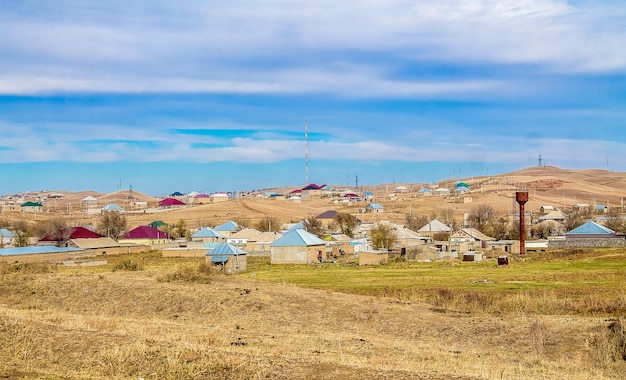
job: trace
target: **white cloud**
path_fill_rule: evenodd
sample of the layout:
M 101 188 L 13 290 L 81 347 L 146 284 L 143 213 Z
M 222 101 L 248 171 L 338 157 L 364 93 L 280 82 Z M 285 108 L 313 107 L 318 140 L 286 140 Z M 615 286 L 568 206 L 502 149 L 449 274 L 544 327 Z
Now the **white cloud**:
M 169 2 L 152 2 L 148 5 L 134 5 L 113 1 L 95 5 L 69 1 L 40 6 L 39 10 L 24 11 L 19 5 L 9 6 L 0 21 L 0 78 L 0 94 L 30 94 L 64 92 L 189 92 L 259 94 L 325 93 L 355 96 L 442 96 L 494 91 L 499 94 L 506 80 L 480 76 L 456 79 L 403 77 L 398 74 L 408 66 L 429 62 L 463 66 L 469 63 L 480 65 L 534 64 L 546 71 L 589 72 L 622 71 L 626 68 L 626 50 L 622 48 L 626 29 L 618 20 L 626 11 L 592 3 L 573 4 L 556 0 L 510 0 L 402 1 L 362 1 L 357 5 L 327 0 L 297 4 L 284 1 L 250 1 L 237 3 L 187 2 L 185 7 Z

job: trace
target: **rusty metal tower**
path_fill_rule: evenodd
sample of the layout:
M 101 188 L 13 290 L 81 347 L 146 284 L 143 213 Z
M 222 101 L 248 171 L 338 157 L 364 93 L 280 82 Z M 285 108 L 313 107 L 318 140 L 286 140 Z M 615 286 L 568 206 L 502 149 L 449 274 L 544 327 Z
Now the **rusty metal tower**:
M 519 228 L 520 238 L 520 254 L 525 254 L 525 205 L 528 200 L 528 191 L 516 191 L 516 201 L 519 205 L 520 224 Z

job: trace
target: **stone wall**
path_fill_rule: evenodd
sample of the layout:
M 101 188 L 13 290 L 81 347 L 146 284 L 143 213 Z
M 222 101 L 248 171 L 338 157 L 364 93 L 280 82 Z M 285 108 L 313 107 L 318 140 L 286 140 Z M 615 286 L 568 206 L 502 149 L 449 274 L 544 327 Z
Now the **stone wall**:
M 548 244 L 549 248 L 605 248 L 626 247 L 626 239 L 620 238 L 569 238 L 571 239 L 555 240 L 551 240 Z

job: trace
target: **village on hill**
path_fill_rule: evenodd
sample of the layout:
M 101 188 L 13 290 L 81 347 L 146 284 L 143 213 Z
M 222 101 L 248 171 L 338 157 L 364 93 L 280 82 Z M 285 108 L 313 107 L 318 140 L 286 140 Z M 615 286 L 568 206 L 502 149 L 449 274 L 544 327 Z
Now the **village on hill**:
M 0 257 L 5 260 L 42 261 L 67 261 L 96 256 L 158 250 L 165 256 L 202 257 L 231 271 L 245 270 L 245 254 L 270 256 L 272 264 L 326 262 L 334 262 L 343 257 L 354 257 L 362 265 L 375 265 L 387 262 L 391 253 L 408 260 L 457 260 L 474 261 L 559 247 L 625 247 L 623 198 L 626 187 L 626 174 L 599 170 L 573 171 L 550 167 L 534 167 L 503 175 L 443 181 L 435 184 L 389 184 L 351 188 L 312 184 L 288 189 L 269 189 L 264 191 L 203 193 L 174 191 L 166 196 L 149 196 L 132 189 L 113 193 L 46 191 L 7 195 L 0 197 Z M 527 192 L 529 200 L 524 211 L 524 243 L 520 244 L 520 209 L 514 198 L 518 191 Z

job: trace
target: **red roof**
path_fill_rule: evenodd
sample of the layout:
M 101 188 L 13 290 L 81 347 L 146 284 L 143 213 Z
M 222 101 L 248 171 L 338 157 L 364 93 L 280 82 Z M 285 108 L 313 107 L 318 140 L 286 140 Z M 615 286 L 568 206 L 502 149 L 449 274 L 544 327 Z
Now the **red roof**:
M 155 228 L 150 226 L 139 226 L 127 232 L 121 239 L 170 239 L 170 236 L 166 233 Z
M 83 227 L 68 227 L 44 237 L 38 240 L 44 242 L 54 242 L 59 241 L 59 237 L 63 237 L 63 240 L 77 239 L 82 238 L 82 239 L 97 238 L 103 237 L 95 232 L 94 232 Z
M 165 198 L 159 202 L 159 206 L 177 206 L 186 205 L 185 203 L 177 199 L 173 198 Z
M 326 187 L 326 184 L 320 185 L 313 184 L 309 184 L 302 189 L 303 190 L 320 190 L 325 187 Z

